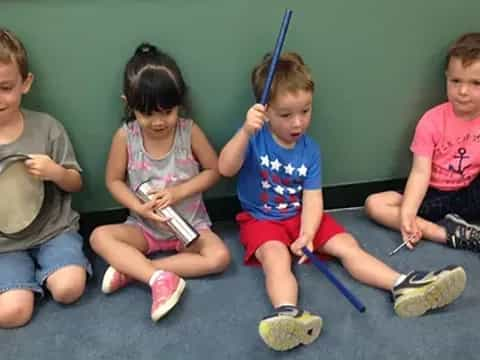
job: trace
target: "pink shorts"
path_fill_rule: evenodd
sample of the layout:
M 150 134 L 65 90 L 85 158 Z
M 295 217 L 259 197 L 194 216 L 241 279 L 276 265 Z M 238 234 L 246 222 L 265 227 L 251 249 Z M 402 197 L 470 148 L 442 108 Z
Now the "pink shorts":
M 175 238 L 165 239 L 159 239 L 157 238 L 143 227 L 140 227 L 146 240 L 148 245 L 147 254 L 151 254 L 160 251 L 179 251 L 184 247 L 181 241 Z M 196 227 L 196 230 L 199 231 L 205 230 L 211 228 L 207 225 L 201 225 Z
M 281 242 L 288 246 L 298 238 L 301 222 L 301 218 L 300 214 L 284 220 L 276 221 L 255 219 L 249 212 L 241 212 L 235 217 L 240 227 L 240 240 L 245 249 L 244 260 L 244 264 L 251 265 L 259 264 L 255 256 L 255 252 L 260 246 L 269 241 L 276 240 Z M 329 239 L 338 234 L 346 232 L 343 226 L 338 223 L 335 219 L 328 214 L 324 212 L 321 223 L 314 239 L 314 249 L 318 251 Z

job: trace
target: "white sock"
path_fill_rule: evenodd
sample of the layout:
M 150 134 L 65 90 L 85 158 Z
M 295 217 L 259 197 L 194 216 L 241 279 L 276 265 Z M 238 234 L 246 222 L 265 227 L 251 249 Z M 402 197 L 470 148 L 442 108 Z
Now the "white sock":
M 405 280 L 406 276 L 405 274 L 400 274 L 396 281 L 395 282 L 393 286 L 392 290 L 401 283 Z
M 287 306 L 290 307 L 294 307 L 296 308 L 297 306 L 290 303 L 282 303 L 281 305 L 275 306 L 273 307 L 276 309 L 280 308 L 281 307 Z
M 288 304 L 283 304 L 275 308 L 275 312 L 278 314 L 290 315 L 295 317 L 296 316 L 300 313 L 300 310 L 298 309 L 296 305 Z M 286 306 L 286 310 L 285 308 Z
M 149 284 L 151 287 L 159 275 L 163 273 L 164 271 L 162 270 L 158 270 L 154 272 L 151 277 L 149 281 Z

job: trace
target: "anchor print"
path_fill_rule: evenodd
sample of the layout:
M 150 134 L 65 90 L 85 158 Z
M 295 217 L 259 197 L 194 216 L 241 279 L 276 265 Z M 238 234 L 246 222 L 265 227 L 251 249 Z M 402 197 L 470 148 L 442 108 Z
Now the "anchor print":
M 463 146 L 457 150 L 458 154 L 454 156 L 455 159 L 459 159 L 457 168 L 450 164 L 449 166 L 449 170 L 455 173 L 460 174 L 463 178 L 464 176 L 464 171 L 469 168 L 472 165 L 470 164 L 466 166 L 462 167 L 462 163 L 464 159 L 468 159 L 470 157 L 469 156 L 464 154 L 466 154 L 466 150 Z

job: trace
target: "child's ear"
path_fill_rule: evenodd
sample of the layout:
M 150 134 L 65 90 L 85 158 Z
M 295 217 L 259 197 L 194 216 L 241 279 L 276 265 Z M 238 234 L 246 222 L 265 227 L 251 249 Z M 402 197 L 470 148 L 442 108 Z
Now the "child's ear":
M 127 99 L 125 95 L 123 93 L 120 97 L 125 104 L 126 106 L 127 102 Z
M 22 87 L 22 94 L 26 94 L 29 92 L 34 79 L 34 75 L 32 73 L 28 73 L 27 77 L 26 78 L 23 82 Z

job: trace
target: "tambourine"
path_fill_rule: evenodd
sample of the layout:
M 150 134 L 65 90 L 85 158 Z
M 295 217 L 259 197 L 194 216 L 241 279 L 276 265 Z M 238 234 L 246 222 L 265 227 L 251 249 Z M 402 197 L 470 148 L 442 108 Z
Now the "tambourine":
M 46 189 L 44 181 L 28 173 L 25 163 L 29 156 L 22 154 L 14 154 L 0 159 L 0 235 L 10 238 L 23 238 L 36 230 L 31 225 L 37 222 L 40 213 L 46 202 Z

